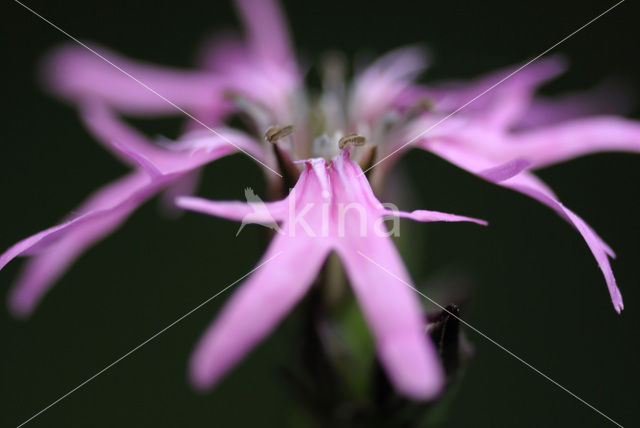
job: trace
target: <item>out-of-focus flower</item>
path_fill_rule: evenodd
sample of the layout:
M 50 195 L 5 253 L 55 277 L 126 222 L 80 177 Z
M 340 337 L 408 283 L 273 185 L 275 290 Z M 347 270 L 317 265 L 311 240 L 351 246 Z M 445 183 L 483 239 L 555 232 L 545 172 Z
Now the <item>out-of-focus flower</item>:
M 443 375 L 424 333 L 419 307 L 405 286 L 396 285 L 379 268 L 359 255 L 358 251 L 390 268 L 397 277 L 410 280 L 390 239 L 370 233 L 375 220 L 390 213 L 423 221 L 469 219 L 424 211 L 402 213 L 385 211 L 373 194 L 366 177 L 377 191 L 398 155 L 413 146 L 428 150 L 484 179 L 531 196 L 555 210 L 581 233 L 603 272 L 616 311 L 624 307 L 608 260 L 614 253 L 581 218 L 564 206 L 532 170 L 588 153 L 612 150 L 640 152 L 640 124 L 615 116 L 581 116 L 601 112 L 584 106 L 601 101 L 586 94 L 553 102 L 533 97 L 538 86 L 563 70 L 563 63 L 558 57 L 538 61 L 513 74 L 509 69 L 473 82 L 423 86 L 412 82 L 426 67 L 428 61 L 421 48 L 407 47 L 383 56 L 346 83 L 346 66 L 334 55 L 321 64 L 321 94 L 307 92 L 280 11 L 271 0 L 240 0 L 236 3 L 247 30 L 245 39 L 229 35 L 212 40 L 202 51 L 199 71 L 176 70 L 139 63 L 92 45 L 93 52 L 79 46 L 64 47 L 51 54 L 46 63 L 45 80 L 52 91 L 78 107 L 83 121 L 98 140 L 135 169 L 132 173 L 98 191 L 65 222 L 19 242 L 0 257 L 0 268 L 17 255 L 31 256 L 11 294 L 11 306 L 16 314 L 28 315 L 43 294 L 81 252 L 114 230 L 141 203 L 163 190 L 172 197 L 192 194 L 200 166 L 241 149 L 263 164 L 273 202 L 263 204 L 270 219 L 282 222 L 265 257 L 284 251 L 280 257 L 256 272 L 244 285 L 202 341 L 193 359 L 193 379 L 199 387 L 209 385 L 272 329 L 308 287 L 329 251 L 337 251 L 376 337 L 379 355 L 394 385 L 410 397 L 431 397 L 440 389 Z M 345 235 L 334 234 L 336 223 L 328 221 L 326 235 L 316 216 L 323 214 L 311 209 L 306 214 L 313 237 L 285 233 L 295 224 L 282 214 L 295 197 L 303 202 L 322 203 L 330 214 L 336 207 L 325 202 L 357 203 L 364 211 L 364 222 L 346 214 Z M 176 141 L 151 142 L 117 115 L 154 116 L 186 112 L 190 114 L 183 136 Z M 265 221 L 256 205 L 204 201 L 185 197 L 178 199 L 181 206 L 245 221 Z M 247 131 L 231 128 L 232 117 L 243 117 Z M 288 184 L 297 183 L 291 195 L 285 198 Z M 355 232 L 365 225 L 364 237 Z M 303 169 L 294 162 L 303 160 Z
M 608 258 L 616 256 L 613 251 L 579 216 L 563 205 L 549 187 L 530 171 L 587 154 L 602 151 L 617 151 L 640 152 L 640 126 L 637 122 L 619 117 L 600 115 L 584 117 L 580 116 L 585 109 L 582 104 L 590 101 L 593 105 L 598 102 L 599 91 L 590 96 L 575 97 L 556 106 L 552 103 L 542 103 L 532 96 L 536 88 L 563 70 L 563 61 L 558 58 L 551 58 L 529 65 L 478 100 L 479 105 L 471 104 L 457 115 L 433 125 L 517 69 L 504 70 L 466 85 L 458 84 L 429 88 L 414 86 L 405 92 L 406 98 L 416 100 L 430 93 L 434 98 L 434 110 L 413 121 L 409 127 L 404 128 L 394 147 L 387 152 L 393 158 L 404 149 L 403 142 L 412 141 L 412 145 L 423 148 L 484 179 L 527 195 L 550 207 L 573 226 L 582 235 L 604 275 L 615 310 L 619 313 L 624 307 Z
M 162 191 L 170 202 L 176 195 L 192 193 L 197 184 L 199 167 L 221 157 L 241 151 L 266 165 L 270 162 L 260 144 L 250 135 L 224 125 L 223 119 L 248 104 L 236 99 L 247 92 L 259 94 L 255 102 L 276 106 L 289 97 L 298 79 L 292 54 L 284 58 L 288 41 L 282 25 L 269 32 L 254 17 L 245 15 L 249 22 L 249 37 L 246 43 L 226 40 L 218 42 L 204 50 L 201 71 L 184 71 L 135 62 L 97 46 L 91 45 L 92 52 L 78 45 L 63 46 L 49 55 L 44 64 L 44 81 L 51 92 L 77 105 L 83 122 L 98 141 L 125 163 L 133 167 L 133 172 L 99 189 L 59 225 L 36 234 L 14 245 L 0 256 L 0 269 L 18 255 L 32 256 L 12 288 L 9 307 L 16 316 L 28 316 L 51 286 L 85 250 L 118 228 L 139 205 Z M 175 143 L 163 141 L 157 144 L 129 126 L 115 114 L 119 113 L 135 116 L 153 116 L 182 113 L 179 109 L 187 110 L 193 119 L 187 122 L 184 134 Z M 267 2 L 262 7 L 259 3 L 252 6 L 239 2 L 240 11 L 247 12 L 249 7 L 277 20 L 280 12 Z M 140 168 L 140 161 L 152 164 L 162 173 L 151 176 Z M 283 52 L 277 55 L 265 55 L 266 46 Z M 214 133 L 205 127 L 215 127 Z
M 189 174 L 202 165 L 234 152 L 241 148 L 259 158 L 263 154 L 252 139 L 242 133 L 229 129 L 221 129 L 218 135 L 194 131 L 187 134 L 175 145 L 176 149 L 170 150 L 157 146 L 113 116 L 110 111 L 99 102 L 83 105 L 83 117 L 92 132 L 126 162 L 131 163 L 134 169 L 131 173 L 105 186 L 96 192 L 74 211 L 73 215 L 60 224 L 31 236 L 17 243 L 0 256 L 0 269 L 19 254 L 31 256 L 14 286 L 10 296 L 10 307 L 16 316 L 26 316 L 31 313 L 41 298 L 53 283 L 83 251 L 116 229 L 137 207 L 156 194 L 162 191 L 171 191 L 171 186 L 182 186 L 185 180 L 190 180 Z M 235 145 L 228 144 L 228 140 L 233 140 Z

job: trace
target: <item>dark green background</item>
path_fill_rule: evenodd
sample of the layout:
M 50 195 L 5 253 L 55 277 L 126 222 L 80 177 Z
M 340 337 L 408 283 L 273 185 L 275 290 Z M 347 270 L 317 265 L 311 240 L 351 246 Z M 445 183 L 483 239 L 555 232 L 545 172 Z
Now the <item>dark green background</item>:
M 411 271 L 417 283 L 436 273 L 462 269 L 473 278 L 474 311 L 461 314 L 463 318 L 625 426 L 638 423 L 640 287 L 640 155 L 596 154 L 540 172 L 567 205 L 584 217 L 619 254 L 613 266 L 628 308 L 618 317 L 612 308 L 602 276 L 581 237 L 550 210 L 518 194 L 486 183 L 426 153 L 412 152 L 400 165 L 413 181 L 420 207 L 483 217 L 492 223 L 488 230 L 468 225 L 420 225 L 420 256 L 411 255 Z M 235 238 L 236 224 L 191 213 L 173 221 L 158 215 L 156 201 L 143 206 L 119 231 L 89 251 L 55 287 L 32 318 L 22 323 L 0 311 L 2 406 L 2 425 L 15 426 L 252 268 L 264 248 L 261 231 L 253 226 Z M 535 56 L 613 4 L 601 1 L 469 2 L 394 2 L 286 2 L 298 49 L 310 62 L 326 49 L 380 53 L 405 43 L 424 42 L 434 49 L 436 63 L 427 78 L 466 77 Z M 228 295 L 224 295 L 34 420 L 32 426 L 288 426 L 291 399 L 274 368 L 291 362 L 296 317 L 290 319 L 210 394 L 195 394 L 186 383 L 186 363 L 195 342 Z M 25 236 L 55 223 L 94 189 L 126 171 L 84 132 L 73 110 L 45 94 L 37 85 L 37 60 L 53 46 L 68 39 L 17 4 L 3 2 L 3 105 L 0 152 L 0 187 L 2 194 L 0 245 L 3 249 Z M 76 37 L 96 41 L 134 57 L 180 66 L 189 65 L 199 41 L 214 30 L 238 25 L 229 3 L 216 1 L 140 2 L 120 1 L 100 2 L 70 1 L 62 3 L 26 1 L 28 5 Z M 467 332 L 477 352 L 451 408 L 451 426 L 608 426 L 605 419 L 478 335 Z M 572 60 L 570 72 L 547 89 L 552 92 L 584 88 L 612 75 L 628 79 L 637 95 L 640 82 L 638 6 L 630 0 L 556 49 Z M 245 185 L 263 192 L 261 171 L 243 156 L 233 156 L 207 168 L 200 194 L 212 198 L 241 198 Z M 149 132 L 175 136 L 178 119 L 144 124 Z M 19 260 L 0 273 L 3 296 L 19 269 Z

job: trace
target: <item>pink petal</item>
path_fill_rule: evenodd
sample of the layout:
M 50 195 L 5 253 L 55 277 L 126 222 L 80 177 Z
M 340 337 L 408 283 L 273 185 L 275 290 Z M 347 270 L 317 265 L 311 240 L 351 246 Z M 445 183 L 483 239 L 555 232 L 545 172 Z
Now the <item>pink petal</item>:
M 612 116 L 602 116 L 578 119 L 532 130 L 512 132 L 505 132 L 453 117 L 435 126 L 433 120 L 422 119 L 414 123 L 407 133 L 407 137 L 399 142 L 409 141 L 412 136 L 419 136 L 425 140 L 421 145 L 445 158 L 455 157 L 456 163 L 465 162 L 465 168 L 478 173 L 484 168 L 484 174 L 497 174 L 500 170 L 490 171 L 498 165 L 502 168 L 523 168 L 537 169 L 585 155 L 605 151 L 619 151 L 640 153 L 640 122 Z M 490 181 L 495 181 L 490 177 L 485 177 Z M 503 173 L 510 174 L 505 169 Z
M 12 246 L 0 256 L 0 269 L 16 257 L 25 254 L 33 254 L 57 240 L 75 226 L 75 227 L 92 219 L 94 217 L 91 213 L 79 216 L 71 220 L 42 231 L 20 241 Z
M 336 204 L 356 203 L 364 209 L 364 216 L 356 211 L 345 212 L 343 218 L 346 234 L 337 236 L 334 244 L 352 284 L 353 289 L 375 338 L 379 357 L 393 385 L 406 396 L 417 399 L 427 399 L 435 397 L 441 390 L 444 380 L 441 366 L 436 353 L 425 332 L 425 324 L 416 292 L 410 288 L 411 281 L 399 255 L 390 238 L 376 231 L 375 222 L 381 215 L 380 202 L 371 200 L 372 195 L 370 187 L 357 164 L 349 159 L 348 151 L 344 151 L 342 155 L 335 158 L 330 174 Z M 365 221 L 365 234 L 357 234 Z M 377 266 L 366 258 L 371 259 L 383 267 Z
M 411 219 L 415 221 L 426 222 L 471 222 L 486 226 L 489 224 L 484 220 L 468 217 L 435 211 L 421 210 L 415 210 L 411 212 L 388 210 L 383 211 L 386 215 Z
M 509 177 L 509 173 L 501 177 L 499 173 L 495 176 L 486 173 L 496 162 L 466 146 L 458 146 L 454 143 L 438 142 L 422 142 L 423 147 L 466 170 L 502 186 L 507 187 L 528 195 L 553 209 L 577 229 L 586 242 L 604 275 L 612 300 L 615 310 L 619 313 L 623 308 L 623 302 L 615 281 L 607 255 L 614 257 L 613 251 L 582 219 L 559 202 L 551 190 L 540 180 L 534 175 L 526 171 L 517 172 L 518 168 L 511 168 L 511 173 L 518 173 Z M 502 181 L 496 178 L 505 178 Z
M 209 328 L 200 341 L 192 357 L 190 368 L 191 379 L 195 386 L 203 389 L 211 386 L 260 341 L 274 329 L 279 321 L 288 313 L 310 287 L 329 251 L 328 246 L 321 246 L 311 239 L 281 235 L 277 235 L 270 245 L 257 269 L 235 292 L 214 323 Z
M 477 173 L 481 177 L 488 181 L 498 182 L 503 181 L 516 175 L 523 171 L 523 170 L 532 166 L 532 162 L 529 159 L 518 158 L 500 165 L 482 170 Z
M 27 263 L 21 276 L 18 280 L 10 297 L 12 308 L 17 315 L 29 315 L 41 297 L 75 260 L 84 251 L 118 227 L 137 206 L 185 173 L 217 158 L 236 151 L 235 147 L 219 136 L 197 133 L 185 137 L 177 146 L 182 151 L 173 151 L 153 144 L 119 119 L 101 102 L 85 103 L 83 110 L 84 118 L 90 129 L 108 147 L 127 162 L 146 172 L 136 172 L 101 189 L 76 211 L 83 215 L 62 225 L 37 234 L 15 245 L 2 256 L 2 265 L 19 254 L 38 254 Z M 245 147 L 258 147 L 253 141 L 238 134 L 227 134 Z
M 200 48 L 197 56 L 198 60 L 198 65 L 209 70 L 216 72 L 227 70 L 229 64 L 237 64 L 247 60 L 250 54 L 247 51 L 247 47 L 240 34 L 233 32 L 224 32 L 215 34 L 206 39 Z
M 210 215 L 243 222 L 247 223 L 270 224 L 284 219 L 287 214 L 287 204 L 285 201 L 269 202 L 250 202 L 248 203 L 236 201 L 213 201 L 197 197 L 185 196 L 180 196 L 175 201 L 176 205 L 183 209 L 199 212 Z
M 277 2 L 273 0 L 237 0 L 235 2 L 248 34 L 249 44 L 256 54 L 277 62 L 291 63 L 295 60 L 285 19 Z
M 601 116 L 574 120 L 533 130 L 517 133 L 506 138 L 509 146 L 504 149 L 510 153 L 517 154 L 533 161 L 535 168 L 539 168 L 587 154 L 604 151 L 622 151 L 640 153 L 640 122 L 609 116 Z
M 448 100 L 449 108 L 454 109 L 463 105 L 481 93 L 496 85 L 494 89 L 491 90 L 472 104 L 478 110 L 481 104 L 491 104 L 495 101 L 492 97 L 498 95 L 500 91 L 507 92 L 515 86 L 520 87 L 535 87 L 557 76 L 566 69 L 566 64 L 563 58 L 558 55 L 537 60 L 522 68 L 526 64 L 518 64 L 496 71 L 487 74 L 470 82 L 462 81 L 445 82 L 431 87 L 432 93 L 442 93 Z
M 144 174 L 134 173 L 104 187 L 78 209 L 82 214 L 66 222 L 34 235 L 16 244 L 0 257 L 0 268 L 17 255 L 33 254 L 32 258 L 27 262 L 14 286 L 10 295 L 10 307 L 17 316 L 28 316 L 44 294 L 75 260 L 81 253 L 111 232 L 124 221 L 133 210 L 156 192 L 160 184 L 152 183 Z
M 368 67 L 355 78 L 355 85 L 351 99 L 351 104 L 350 108 L 354 123 L 358 124 L 362 121 L 372 121 L 388 110 L 393 103 L 403 94 L 410 84 L 426 67 L 427 62 L 426 55 L 423 49 L 416 47 L 406 47 L 388 53 Z
M 408 286 L 411 282 L 402 262 L 390 239 L 385 237 L 372 236 L 358 240 L 352 239 L 337 248 L 359 303 L 376 340 L 377 351 L 381 362 L 394 386 L 403 394 L 414 399 L 430 399 L 439 394 L 444 384 L 443 372 L 435 350 L 425 332 L 425 325 L 416 292 Z M 385 268 L 376 266 L 370 259 Z
M 141 160 L 148 162 L 150 167 L 156 168 L 164 175 L 184 173 L 199 167 L 216 159 L 241 150 L 258 160 L 262 159 L 263 153 L 259 145 L 252 139 L 240 132 L 228 129 L 218 128 L 215 133 L 206 129 L 192 132 L 183 136 L 181 140 L 168 148 L 157 145 L 128 125 L 114 114 L 112 110 L 100 102 L 84 103 L 81 109 L 82 117 L 90 132 L 102 143 L 127 163 L 139 165 Z
M 88 46 L 104 58 L 102 58 L 82 46 L 66 45 L 59 48 L 48 57 L 44 65 L 44 73 L 47 86 L 54 92 L 74 102 L 92 98 L 101 100 L 122 113 L 146 115 L 166 113 L 171 114 L 183 114 L 163 98 L 163 97 L 184 109 L 202 110 L 211 107 L 221 95 L 221 85 L 212 74 L 201 72 L 190 72 L 147 64 L 133 61 L 113 53 L 102 47 L 93 45 Z
M 619 314 L 624 307 L 621 294 L 617 286 L 616 281 L 611 268 L 608 256 L 615 257 L 615 255 L 608 245 L 598 236 L 588 224 L 556 199 L 553 195 L 531 186 L 524 178 L 517 176 L 499 184 L 528 195 L 553 209 L 575 227 L 585 240 L 604 276 L 615 309 Z
M 123 147 L 148 159 L 154 159 L 156 164 L 159 163 L 158 158 L 163 158 L 167 156 L 164 150 L 154 145 L 147 138 L 125 123 L 122 119 L 118 118 L 112 110 L 102 102 L 98 102 L 94 101 L 82 103 L 80 107 L 80 112 L 81 118 L 90 133 L 104 146 L 125 162 L 133 166 L 138 163 L 129 155 L 123 153 Z
M 632 91 L 622 82 L 608 80 L 593 88 L 578 92 L 551 97 L 543 97 L 539 96 L 534 98 L 518 122 L 516 127 L 523 129 L 550 125 L 582 117 L 593 116 L 608 114 L 626 115 L 631 113 L 633 108 L 633 100 Z
M 238 94 L 258 105 L 265 107 L 276 116 L 267 120 L 283 123 L 292 122 L 291 111 L 291 104 L 294 93 L 300 86 L 302 77 L 299 71 L 284 28 L 280 27 L 282 19 L 277 8 L 271 0 L 265 2 L 249 0 L 238 2 L 239 10 L 248 27 L 249 37 L 248 43 L 244 43 L 236 34 L 225 34 L 216 37 L 206 43 L 200 55 L 203 66 L 211 70 L 223 80 L 227 93 Z
M 201 176 L 201 169 L 197 169 L 182 176 L 169 185 L 161 195 L 161 206 L 165 213 L 170 216 L 178 216 L 183 212 L 175 204 L 176 198 L 180 196 L 189 196 L 195 193 L 199 184 Z
M 532 99 L 534 91 L 539 85 L 563 72 L 566 67 L 565 61 L 560 57 L 556 56 L 537 60 L 527 65 L 523 64 L 510 67 L 500 71 L 491 73 L 470 83 L 455 82 L 443 84 L 429 88 L 434 97 L 441 100 L 438 105 L 439 109 L 455 110 L 469 103 L 464 109 L 466 115 L 483 117 L 484 124 L 499 128 L 505 128 L 515 125 L 529 105 Z

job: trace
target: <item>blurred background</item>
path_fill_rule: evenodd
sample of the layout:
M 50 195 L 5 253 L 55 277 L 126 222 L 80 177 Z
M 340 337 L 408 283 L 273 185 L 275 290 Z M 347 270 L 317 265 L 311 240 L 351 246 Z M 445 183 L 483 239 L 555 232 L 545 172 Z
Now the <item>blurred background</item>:
M 412 229 L 413 242 L 404 253 L 414 280 L 420 285 L 435 277 L 465 276 L 472 302 L 460 316 L 623 425 L 637 424 L 637 392 L 640 379 L 639 351 L 640 311 L 640 156 L 614 153 L 586 157 L 540 171 L 540 176 L 615 249 L 619 258 L 612 264 L 627 307 L 619 317 L 612 308 L 603 278 L 580 235 L 549 209 L 514 192 L 484 182 L 425 152 L 413 151 L 398 166 L 414 185 L 416 206 L 489 219 L 487 230 L 469 225 L 426 224 Z M 265 247 L 262 229 L 251 226 L 236 238 L 237 224 L 192 213 L 173 219 L 158 215 L 157 200 L 137 211 L 124 227 L 85 254 L 51 291 L 31 319 L 19 322 L 0 310 L 2 426 L 17 425 L 210 296 L 252 269 Z M 320 2 L 284 2 L 301 59 L 311 65 L 327 50 L 341 50 L 353 58 L 379 54 L 401 45 L 420 42 L 431 48 L 435 61 L 423 81 L 469 77 L 534 57 L 605 10 L 615 2 L 504 1 L 466 2 L 343 1 L 327 0 Z M 31 422 L 31 426 L 297 426 L 295 397 L 284 385 L 277 368 L 295 364 L 297 311 L 211 393 L 196 394 L 186 382 L 186 363 L 197 339 L 231 293 L 227 292 Z M 3 249 L 30 234 L 56 223 L 95 188 L 123 174 L 125 168 L 90 138 L 72 109 L 44 93 L 37 80 L 38 62 L 50 48 L 70 40 L 14 2 L 3 3 L 4 109 L 0 150 L 0 183 L 2 194 L 0 245 Z M 231 5 L 223 1 L 138 2 L 28 1 L 24 2 L 73 36 L 101 44 L 132 57 L 177 66 L 189 67 L 201 40 L 215 31 L 239 26 Z M 604 418 L 472 331 L 466 333 L 476 352 L 451 402 L 448 426 L 608 426 Z M 543 89 L 550 94 L 591 87 L 612 76 L 626 81 L 631 94 L 640 101 L 639 6 L 629 0 L 554 50 L 569 57 L 569 72 Z M 263 174 L 248 158 L 236 154 L 207 168 L 199 195 L 214 199 L 240 199 L 247 185 L 264 195 Z M 176 137 L 182 117 L 135 123 L 150 133 Z M 21 265 L 17 260 L 0 273 L 3 300 Z

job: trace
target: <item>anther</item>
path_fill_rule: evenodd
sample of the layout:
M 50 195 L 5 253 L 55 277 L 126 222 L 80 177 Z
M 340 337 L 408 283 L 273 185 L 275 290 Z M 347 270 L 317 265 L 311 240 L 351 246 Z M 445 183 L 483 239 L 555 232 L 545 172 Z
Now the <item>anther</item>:
M 344 149 L 347 145 L 358 146 L 363 146 L 366 141 L 366 137 L 362 136 L 355 133 L 352 133 L 341 138 L 338 143 L 340 150 Z
M 293 125 L 287 125 L 283 126 L 272 126 L 267 129 L 265 133 L 265 137 L 267 141 L 271 143 L 275 143 L 279 140 L 291 134 L 294 128 Z
M 429 98 L 423 98 L 415 104 L 414 108 L 415 110 L 428 111 L 433 111 L 435 107 L 435 105 L 434 101 Z

